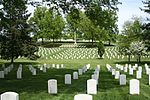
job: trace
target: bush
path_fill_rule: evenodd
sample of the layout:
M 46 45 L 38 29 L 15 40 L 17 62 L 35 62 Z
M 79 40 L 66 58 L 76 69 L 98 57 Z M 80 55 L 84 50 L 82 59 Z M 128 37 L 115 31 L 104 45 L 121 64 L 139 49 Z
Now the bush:
M 105 52 L 104 44 L 100 41 L 99 41 L 97 45 L 98 49 L 98 54 L 100 57 L 101 59 L 102 57 Z

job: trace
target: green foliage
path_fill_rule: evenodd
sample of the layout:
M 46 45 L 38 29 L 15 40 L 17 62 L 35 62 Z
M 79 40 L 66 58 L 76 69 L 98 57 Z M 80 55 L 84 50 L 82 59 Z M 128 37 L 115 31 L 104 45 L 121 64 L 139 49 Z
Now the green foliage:
M 97 4 L 97 5 L 102 7 L 106 7 L 110 9 L 117 9 L 117 6 L 116 5 L 120 3 L 118 0 L 47 0 L 43 0 L 43 2 L 47 2 L 48 1 L 49 3 L 48 5 L 52 4 L 53 5 L 57 5 L 52 7 L 58 10 L 59 9 L 60 9 L 64 12 L 62 13 L 66 13 L 65 14 L 70 12 L 72 9 L 72 7 L 78 8 L 82 9 L 80 8 L 85 8 L 90 6 L 92 4 Z M 39 5 L 39 4 L 33 3 L 31 4 L 35 5 Z M 43 4 L 40 4 L 40 6 L 41 5 Z
M 141 39 L 140 36 L 141 38 L 142 31 L 141 26 L 142 26 L 141 22 L 139 18 L 135 17 L 134 19 L 133 17 L 133 21 L 126 21 L 124 24 L 122 32 L 122 36 L 121 34 L 119 40 L 119 45 L 120 49 L 124 49 L 119 51 L 125 52 L 123 53 L 128 55 L 129 53 L 126 51 L 128 50 L 130 45 L 133 41 L 137 41 Z
M 0 17 L 1 18 L 0 25 L 1 28 L 0 29 L 2 39 L 1 43 L 1 47 L 0 54 L 2 59 L 5 59 L 10 60 L 10 58 L 12 63 L 14 62 L 12 61 L 20 56 L 29 56 L 34 55 L 34 52 L 37 51 L 36 46 L 32 40 L 31 36 L 30 38 L 30 34 L 32 31 L 30 26 L 27 22 L 28 18 L 30 14 L 27 14 L 27 6 L 26 8 L 27 1 L 25 0 L 3 0 L 2 2 L 2 6 L 3 6 L 1 10 L 0 11 L 1 16 Z
M 146 46 L 147 48 L 148 46 L 148 51 L 150 51 L 150 33 L 149 35 L 150 31 L 150 24 L 149 19 L 147 19 L 147 23 L 145 23 L 142 27 L 143 31 L 142 36 L 142 40 L 145 42 Z M 144 1 L 143 0 L 143 4 L 146 5 L 144 7 L 146 8 L 142 9 L 142 10 L 147 13 L 150 14 L 150 1 L 148 0 Z
M 36 33 L 37 33 L 36 37 L 41 38 L 56 39 L 61 38 L 61 34 L 65 26 L 65 23 L 61 15 L 53 9 L 49 8 L 51 9 L 48 9 L 44 7 L 37 7 L 34 13 L 34 16 L 30 18 L 29 23 L 34 25 L 35 27 L 36 25 L 35 32 Z
M 103 54 L 105 53 L 105 49 L 104 45 L 100 40 L 97 45 L 98 49 L 98 54 L 102 59 Z

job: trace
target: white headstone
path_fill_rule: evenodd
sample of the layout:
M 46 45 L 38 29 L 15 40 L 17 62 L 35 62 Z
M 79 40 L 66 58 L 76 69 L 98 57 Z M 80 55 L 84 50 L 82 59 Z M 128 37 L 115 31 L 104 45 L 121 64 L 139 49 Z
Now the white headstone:
M 142 72 L 142 67 L 140 66 L 139 65 L 138 70 Z
M 90 69 L 90 64 L 87 64 L 86 67 L 88 69 Z
M 118 71 L 116 71 L 115 75 L 115 79 L 119 79 L 120 76 L 120 72 Z
M 36 69 L 33 69 L 32 75 L 36 75 Z
M 82 75 L 83 74 L 82 69 L 78 69 L 79 76 L 80 75 Z
M 61 68 L 64 68 L 64 64 L 61 64 Z
M 120 66 L 120 70 L 124 70 L 124 67 L 122 66 Z
M 136 71 L 136 77 L 137 79 L 141 79 L 142 77 L 142 72 L 140 71 Z
M 0 78 L 4 78 L 4 71 L 0 71 Z
M 97 80 L 93 79 L 89 79 L 88 81 L 87 79 L 87 93 L 90 94 L 97 94 Z
M 53 94 L 57 94 L 57 80 L 53 79 L 49 79 L 51 80 L 48 80 L 48 93 Z
M 59 69 L 59 64 L 58 65 L 57 63 L 56 68 Z
M 92 95 L 84 94 L 79 94 L 74 96 L 74 100 L 93 100 L 93 99 Z
M 7 76 L 8 72 L 8 68 L 5 68 L 4 70 L 4 74 L 6 74 Z
M 41 72 L 43 70 L 43 66 L 39 65 L 38 64 L 38 68 L 40 69 Z
M 1 99 L 0 100 L 19 100 L 19 97 L 18 93 L 12 92 L 6 92 L 2 94 L 1 95 Z
M 129 68 L 129 75 L 133 75 L 133 68 Z
M 78 72 L 73 72 L 73 79 L 78 79 Z
M 47 67 L 45 65 L 43 68 L 43 72 L 46 73 Z
M 120 85 L 126 85 L 126 75 L 122 74 L 121 76 L 120 74 Z
M 112 75 L 115 75 L 116 71 L 115 69 L 112 69 Z
M 71 84 L 71 74 L 66 74 L 65 77 L 65 84 Z
M 140 94 L 140 84 L 139 80 L 135 79 L 131 79 L 130 82 L 129 86 L 130 84 L 129 89 L 129 93 L 132 94 Z
M 149 86 L 150 84 L 150 73 L 149 75 Z
M 124 68 L 124 72 L 128 72 L 128 67 L 126 65 Z
M 55 64 L 52 64 L 52 67 L 55 68 Z
M 91 77 L 91 79 L 95 79 L 97 82 L 98 85 L 98 75 L 96 74 L 92 74 Z
M 147 68 L 146 70 L 146 74 L 149 75 L 150 73 L 150 68 Z
M 22 79 L 22 72 L 23 71 L 19 70 L 17 72 L 17 79 Z

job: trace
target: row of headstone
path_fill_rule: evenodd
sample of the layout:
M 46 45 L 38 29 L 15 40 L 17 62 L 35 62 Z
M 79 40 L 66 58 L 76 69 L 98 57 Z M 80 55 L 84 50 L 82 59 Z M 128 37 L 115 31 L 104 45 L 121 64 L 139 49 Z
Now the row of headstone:
M 149 84 L 150 86 L 150 69 L 148 65 L 146 63 L 145 66 L 146 74 L 148 75 L 149 79 L 148 85 Z
M 79 75 L 81 75 L 87 71 L 90 67 L 90 64 L 88 64 L 83 67 L 84 68 L 78 69 L 78 73 L 77 71 L 73 72 L 73 79 L 75 79 L 75 80 L 79 78 Z M 71 75 L 71 74 L 65 74 L 65 84 L 71 84 L 71 78 L 72 80 Z
M 97 49 L 95 48 L 71 48 L 65 49 L 67 48 L 44 48 L 40 47 L 38 52 L 36 54 L 42 57 L 42 58 L 49 59 L 93 59 L 99 57 L 99 55 L 97 53 Z M 124 59 L 126 57 L 127 59 L 127 56 L 122 55 L 119 51 L 118 53 L 119 49 L 115 47 L 108 47 L 110 48 L 106 48 L 105 51 L 106 51 L 104 55 L 103 54 L 103 58 L 114 59 Z M 135 56 L 133 55 L 131 55 L 131 58 L 135 58 Z M 146 57 L 147 56 L 143 57 L 146 58 Z M 148 57 L 150 57 L 149 55 Z
M 0 78 L 5 78 L 5 74 L 6 76 L 10 71 L 11 73 L 11 71 L 13 68 L 13 64 L 12 64 L 7 67 L 6 68 L 4 63 L 2 66 L 2 68 L 5 70 L 0 71 Z
M 2 94 L 1 95 L 0 100 L 19 100 L 19 94 L 15 92 L 6 92 Z
M 64 68 L 64 64 L 51 64 L 53 65 L 47 64 L 43 64 L 45 65 L 38 65 L 38 67 L 41 71 L 46 72 L 46 69 L 53 68 L 58 68 L 56 69 L 63 68 Z
M 53 79 L 49 79 L 51 80 L 48 80 L 48 93 L 53 94 L 57 94 L 58 89 L 57 88 L 57 80 Z M 71 84 L 71 74 L 65 74 L 65 84 Z M 80 70 L 78 71 L 81 71 L 80 73 L 86 72 L 90 67 L 90 64 L 88 64 L 82 68 L 82 71 Z M 78 79 L 78 72 L 73 72 L 73 79 Z
M 108 63 L 107 66 L 106 66 L 109 72 L 109 69 L 111 69 L 110 73 L 111 71 L 113 76 L 114 74 L 115 78 L 115 79 L 119 79 L 119 84 L 122 85 L 126 85 L 126 81 L 127 83 L 126 79 L 126 75 L 122 74 L 120 76 L 120 72 L 118 71 L 115 70 L 117 69 L 112 68 Z M 131 79 L 129 82 L 129 93 L 132 94 L 140 94 L 140 84 L 139 80 L 135 79 Z M 138 75 L 135 77 L 140 78 L 141 77 L 141 73 L 142 71 L 141 70 L 143 69 L 139 68 L 138 68 L 137 73 L 136 75 Z M 124 70 L 124 66 L 122 69 L 122 66 L 118 65 L 117 64 L 117 68 L 121 70 Z M 130 69 L 136 70 L 137 68 L 137 67 L 132 67 L 134 68 L 129 67 L 129 74 L 130 72 L 131 74 Z M 127 66 L 126 64 L 125 66 Z
M 87 94 L 97 94 L 97 87 L 99 78 L 100 66 L 101 65 L 97 65 L 97 66 L 94 72 L 91 76 L 91 79 L 87 80 Z
M 137 79 L 141 79 L 142 77 L 142 67 L 140 66 L 137 65 L 139 64 L 135 64 L 132 68 L 132 65 L 130 64 L 125 64 L 125 66 L 124 66 L 117 64 L 116 63 L 116 68 L 122 71 L 127 72 L 128 72 L 128 68 L 129 70 L 129 75 L 133 75 L 134 73 L 134 69 L 136 72 L 136 77 Z M 114 74 L 115 70 L 116 69 L 112 69 L 112 76 Z
M 36 68 L 35 68 L 31 65 L 29 65 L 29 70 L 31 71 L 32 75 L 36 75 Z
M 20 64 L 17 71 L 17 79 L 22 79 L 22 64 Z
M 93 100 L 93 99 L 92 95 L 88 95 L 91 94 L 97 94 L 97 86 L 99 77 L 100 67 L 98 64 L 97 67 L 94 72 L 91 76 L 91 79 L 87 80 L 87 94 L 78 94 L 74 96 L 74 100 Z M 91 67 L 87 67 L 88 69 Z M 79 70 L 79 72 L 81 71 L 83 70 Z
M 97 66 L 94 72 L 91 76 L 91 79 L 93 79 L 97 80 L 97 84 L 98 84 L 99 76 L 100 69 L 100 65 L 97 65 Z

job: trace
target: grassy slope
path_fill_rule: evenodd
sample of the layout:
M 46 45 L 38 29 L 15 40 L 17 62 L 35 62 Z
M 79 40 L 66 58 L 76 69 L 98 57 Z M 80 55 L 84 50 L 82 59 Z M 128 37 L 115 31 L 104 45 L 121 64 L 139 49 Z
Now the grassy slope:
M 16 60 L 15 67 L 6 77 L 5 79 L 0 79 L 0 93 L 2 93 L 8 91 L 16 91 L 20 96 L 20 100 L 73 100 L 74 95 L 78 94 L 79 93 L 86 93 L 86 80 L 90 78 L 97 64 L 101 64 L 100 80 L 99 78 L 98 94 L 94 96 L 94 100 L 150 100 L 150 86 L 146 84 L 148 84 L 148 76 L 146 76 L 143 72 L 143 77 L 140 81 L 140 95 L 129 95 L 129 84 L 128 82 L 126 86 L 119 86 L 119 81 L 114 79 L 114 77 L 108 72 L 107 71 L 104 64 L 108 63 L 114 66 L 115 63 L 127 63 L 120 60 L 113 60 L 115 59 L 110 60 L 104 59 L 105 60 L 100 59 L 86 60 L 43 60 L 31 61 L 25 60 L 19 59 L 21 60 Z M 29 64 L 32 63 L 36 68 L 38 63 L 60 64 L 63 63 L 67 67 L 63 69 L 59 69 L 51 68 L 46 72 L 48 73 L 42 73 L 44 72 L 38 70 L 37 75 L 38 76 L 32 76 L 30 71 L 28 70 L 28 66 L 24 66 L 28 64 Z M 84 67 L 82 66 L 88 63 L 90 63 L 92 67 L 92 69 L 88 71 L 88 72 L 81 76 L 80 75 L 78 80 L 72 80 L 72 84 L 70 85 L 65 85 L 64 82 L 64 75 L 68 73 L 72 74 L 75 70 L 76 72 L 78 68 Z M 47 83 L 48 79 L 57 79 L 58 81 L 58 95 L 51 95 L 47 93 Z M 16 77 L 16 72 L 19 63 L 20 63 L 24 64 L 23 69 L 23 79 L 21 80 L 17 80 Z M 129 82 L 129 79 L 135 78 L 135 74 L 134 76 L 129 76 L 128 74 L 127 78 Z M 5 61 L 0 60 L 1 65 L 3 62 L 7 63 Z M 146 62 L 149 63 L 150 65 L 150 62 Z M 149 60 L 148 58 L 147 61 Z

